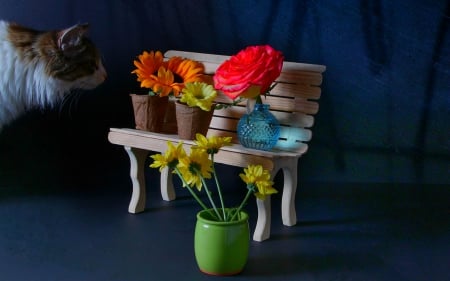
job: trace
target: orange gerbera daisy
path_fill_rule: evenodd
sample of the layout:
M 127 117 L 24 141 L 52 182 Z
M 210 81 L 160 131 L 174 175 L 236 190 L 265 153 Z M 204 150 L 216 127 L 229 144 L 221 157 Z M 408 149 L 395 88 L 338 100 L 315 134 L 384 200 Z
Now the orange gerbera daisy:
M 149 52 L 145 51 L 140 55 L 138 56 L 138 60 L 134 60 L 134 65 L 138 68 L 131 72 L 137 74 L 137 81 L 141 82 L 141 87 L 145 87 L 146 81 L 152 79 L 152 75 L 164 64 L 163 59 L 163 54 L 159 51 L 154 52 L 154 51 Z
M 183 88 L 185 83 L 192 82 L 203 82 L 205 77 L 204 72 L 204 66 L 202 63 L 192 60 L 179 57 L 172 57 L 167 61 L 163 61 L 162 52 L 153 52 L 145 52 L 137 58 L 140 60 L 133 62 L 137 69 L 133 71 L 138 77 L 137 81 L 141 82 L 141 87 L 148 88 L 152 90 L 156 94 L 160 96 L 167 96 L 172 93 L 175 96 L 179 96 Z

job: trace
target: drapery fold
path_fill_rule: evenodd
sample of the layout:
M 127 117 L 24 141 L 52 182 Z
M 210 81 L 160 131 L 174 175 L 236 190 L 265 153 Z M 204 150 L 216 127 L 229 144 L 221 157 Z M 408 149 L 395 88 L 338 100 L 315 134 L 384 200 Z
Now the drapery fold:
M 40 29 L 60 28 L 81 22 L 89 22 L 91 26 L 90 36 L 102 51 L 109 77 L 105 84 L 80 100 L 78 108 L 70 114 L 79 118 L 71 121 L 82 123 L 100 116 L 98 127 L 110 127 L 132 121 L 128 95 L 137 84 L 131 73 L 133 59 L 144 50 L 163 50 L 174 49 L 230 55 L 249 45 L 268 44 L 284 52 L 286 60 L 326 65 L 319 112 L 314 128 L 314 140 L 302 166 L 301 177 L 308 180 L 345 181 L 450 183 L 447 175 L 450 158 L 450 132 L 448 124 L 450 117 L 450 61 L 449 0 L 433 1 L 432 5 L 422 1 L 334 1 L 330 0 L 308 1 L 246 1 L 170 0 L 140 1 L 136 0 L 60 1 L 5 0 L 0 3 L 0 18 L 20 23 Z M 97 112 L 94 105 L 106 102 L 107 107 Z

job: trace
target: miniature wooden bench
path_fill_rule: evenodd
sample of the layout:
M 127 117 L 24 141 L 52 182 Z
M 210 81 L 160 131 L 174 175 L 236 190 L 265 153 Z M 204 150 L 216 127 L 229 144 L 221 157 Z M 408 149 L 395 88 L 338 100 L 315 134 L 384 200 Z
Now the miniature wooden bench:
M 245 167 L 249 164 L 260 164 L 271 172 L 272 178 L 276 175 L 279 170 L 283 171 L 284 185 L 282 189 L 276 187 L 282 194 L 281 210 L 283 225 L 291 226 L 296 224 L 295 196 L 297 187 L 297 170 L 299 157 L 307 151 L 308 146 L 305 142 L 310 141 L 312 134 L 309 128 L 313 126 L 314 120 L 313 115 L 318 112 L 319 105 L 315 100 L 320 98 L 321 92 L 322 74 L 325 70 L 326 66 L 289 62 L 284 62 L 282 72 L 278 79 L 275 87 L 263 102 L 269 104 L 271 112 L 276 116 L 282 126 L 279 140 L 272 151 L 264 151 L 245 148 L 239 144 L 236 134 L 236 128 L 238 120 L 246 111 L 246 103 L 215 111 L 207 135 L 233 136 L 233 146 L 224 146 L 214 158 L 216 162 L 239 167 Z M 146 193 L 144 175 L 144 165 L 150 151 L 164 152 L 167 148 L 167 141 L 177 142 L 181 141 L 177 135 L 162 134 L 131 129 L 125 129 L 111 128 L 108 137 L 109 141 L 114 144 L 123 145 L 130 159 L 130 175 L 133 187 L 131 200 L 128 209 L 130 213 L 141 213 L 145 208 Z M 262 241 L 270 237 L 271 217 L 271 199 L 269 195 L 264 201 L 257 199 L 258 217 L 253 237 L 254 241 Z M 204 63 L 207 74 L 213 74 L 219 65 L 229 57 L 218 55 L 177 51 L 167 51 L 165 57 L 179 56 L 196 60 Z M 163 199 L 167 201 L 174 200 L 176 196 L 172 180 L 172 175 L 166 168 L 161 174 L 161 191 Z M 226 103 L 232 102 L 220 92 L 216 101 Z M 185 149 L 189 149 L 193 141 L 183 140 Z

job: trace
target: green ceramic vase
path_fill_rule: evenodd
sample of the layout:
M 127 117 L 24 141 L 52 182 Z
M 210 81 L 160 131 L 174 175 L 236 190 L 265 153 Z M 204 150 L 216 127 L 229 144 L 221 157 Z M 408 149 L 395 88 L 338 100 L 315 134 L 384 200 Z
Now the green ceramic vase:
M 197 213 L 197 221 L 195 229 L 194 242 L 195 257 L 200 270 L 204 273 L 211 275 L 234 275 L 240 273 L 244 268 L 248 259 L 249 245 L 250 238 L 249 233 L 248 214 L 241 210 L 237 220 L 230 222 L 220 222 L 215 220 L 206 209 Z

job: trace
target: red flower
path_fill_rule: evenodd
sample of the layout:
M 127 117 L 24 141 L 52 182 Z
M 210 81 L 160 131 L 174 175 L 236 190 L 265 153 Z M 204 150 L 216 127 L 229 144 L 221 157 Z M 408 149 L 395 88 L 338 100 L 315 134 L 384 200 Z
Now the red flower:
M 263 45 L 259 46 L 250 46 L 242 50 L 220 65 L 214 76 L 214 84 L 215 88 L 223 92 L 233 100 L 240 96 L 247 97 L 254 97 L 262 93 L 266 93 L 275 79 L 279 76 L 282 68 L 284 57 L 282 53 L 274 49 L 268 45 Z M 255 86 L 259 88 L 255 94 Z

